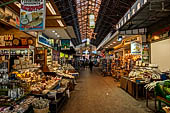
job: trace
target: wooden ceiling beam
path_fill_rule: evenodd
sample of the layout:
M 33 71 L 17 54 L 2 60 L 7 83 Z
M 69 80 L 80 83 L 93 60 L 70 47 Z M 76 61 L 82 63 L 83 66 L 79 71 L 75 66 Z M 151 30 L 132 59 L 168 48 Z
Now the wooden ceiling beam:
M 47 15 L 46 18 L 48 20 L 50 20 L 53 19 L 51 20 L 55 19 L 60 20 L 62 17 L 58 15 Z

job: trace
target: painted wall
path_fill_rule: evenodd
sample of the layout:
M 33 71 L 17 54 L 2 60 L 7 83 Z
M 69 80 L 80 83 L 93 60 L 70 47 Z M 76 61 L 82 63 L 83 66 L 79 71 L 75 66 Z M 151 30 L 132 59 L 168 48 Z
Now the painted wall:
M 167 70 L 165 69 L 170 69 L 170 39 L 167 39 L 162 41 L 156 42 L 151 44 L 151 63 L 153 64 L 157 64 L 159 65 L 159 69 L 162 71 Z

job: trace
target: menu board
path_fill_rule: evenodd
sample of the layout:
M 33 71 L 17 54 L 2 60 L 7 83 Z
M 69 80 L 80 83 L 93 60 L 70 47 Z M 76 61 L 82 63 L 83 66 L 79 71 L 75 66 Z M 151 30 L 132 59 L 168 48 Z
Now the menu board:
M 62 39 L 61 42 L 61 50 L 69 50 L 70 48 L 70 40 L 68 39 Z
M 21 0 L 20 18 L 20 30 L 25 31 L 32 31 L 30 30 L 37 31 L 44 30 L 45 28 L 45 19 L 46 15 L 45 13 L 46 11 L 45 0 Z

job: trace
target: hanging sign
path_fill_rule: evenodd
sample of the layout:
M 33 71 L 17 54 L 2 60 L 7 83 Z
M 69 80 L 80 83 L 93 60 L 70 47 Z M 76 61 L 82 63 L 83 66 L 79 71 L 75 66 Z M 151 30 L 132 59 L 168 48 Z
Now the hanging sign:
M 140 43 L 135 42 L 131 42 L 131 54 L 136 55 L 140 55 L 141 54 L 142 46 Z
M 39 35 L 38 38 L 38 42 L 43 45 L 50 47 L 52 47 L 50 43 L 50 40 L 44 36 L 43 35 Z
M 90 28 L 93 29 L 95 28 L 95 18 L 94 14 L 90 14 L 89 16 L 89 20 Z
M 46 13 L 45 15 L 46 9 L 45 0 L 21 0 L 20 18 L 20 30 L 25 31 L 32 31 L 30 30 L 37 31 L 44 30 L 45 28 L 45 21 Z
M 61 42 L 61 50 L 70 50 L 70 39 L 62 39 Z

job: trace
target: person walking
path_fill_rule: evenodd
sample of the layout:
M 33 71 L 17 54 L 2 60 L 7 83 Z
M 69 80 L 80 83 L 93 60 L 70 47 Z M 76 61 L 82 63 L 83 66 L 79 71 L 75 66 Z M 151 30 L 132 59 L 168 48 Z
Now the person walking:
M 91 73 L 93 70 L 93 63 L 94 62 L 90 61 L 89 66 Z

